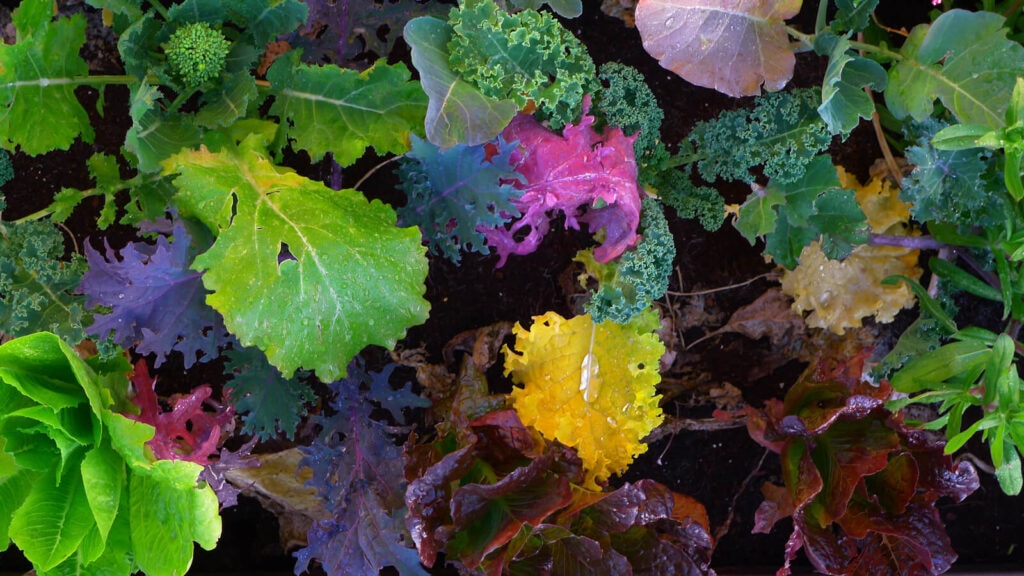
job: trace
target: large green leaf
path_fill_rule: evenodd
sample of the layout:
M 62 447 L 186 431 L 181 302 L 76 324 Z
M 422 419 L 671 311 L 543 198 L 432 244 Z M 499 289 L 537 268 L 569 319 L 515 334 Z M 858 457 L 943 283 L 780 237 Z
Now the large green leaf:
M 381 61 L 362 73 L 330 66 L 313 66 L 300 63 L 298 50 L 276 59 L 267 74 L 274 100 L 270 113 L 281 117 L 280 144 L 286 139 L 294 141 L 294 146 L 309 153 L 313 161 L 318 161 L 329 151 L 341 166 L 353 164 L 371 145 L 378 154 L 407 152 L 410 132 L 421 133 L 428 101 L 418 82 L 410 82 L 410 71 L 402 64 L 389 65 Z
M 191 564 L 193 556 L 193 540 L 198 540 L 203 547 L 208 549 L 214 546 L 220 534 L 220 519 L 217 514 L 216 497 L 213 496 L 213 506 L 211 511 L 209 495 L 213 491 L 207 486 L 201 489 L 194 487 L 183 488 L 163 481 L 158 477 L 147 474 L 132 473 L 130 478 L 129 499 L 131 537 L 135 561 L 138 567 L 149 576 L 178 576 L 186 573 Z
M 901 50 L 904 59 L 890 69 L 889 76 L 890 85 L 886 92 L 886 102 L 891 112 L 899 118 L 910 116 L 917 120 L 923 120 L 932 114 L 934 100 L 938 98 L 962 123 L 983 125 L 994 128 L 1003 126 L 1005 113 L 1017 76 L 1024 76 L 1024 47 L 1008 39 L 1003 16 L 989 12 L 969 12 L 957 9 L 942 14 L 931 26 L 921 25 L 915 28 Z
M 95 523 L 81 478 L 79 474 L 67 474 L 58 486 L 54 477 L 44 474 L 37 479 L 23 504 L 13 515 L 9 529 L 11 538 L 38 570 L 48 570 L 56 566 L 72 555 Z
M 476 88 L 459 77 L 450 67 L 448 45 L 453 30 L 446 22 L 430 17 L 421 17 L 409 21 L 405 27 L 403 34 L 411 49 L 412 62 L 420 75 L 420 82 L 429 99 L 425 118 L 426 136 L 431 143 L 441 147 L 450 147 L 456 144 L 477 145 L 494 139 L 511 120 L 517 111 L 517 105 L 510 100 L 496 100 L 487 97 Z
M 870 119 L 875 111 L 873 97 L 862 89 L 867 85 L 876 91 L 884 90 L 887 84 L 886 71 L 876 62 L 853 53 L 848 38 L 822 33 L 815 41 L 815 49 L 819 54 L 828 55 L 829 63 L 822 85 L 822 103 L 818 110 L 823 120 L 827 123 L 832 134 L 848 134 L 859 122 L 861 118 Z
M 52 21 L 53 7 L 51 0 L 24 0 L 11 17 L 18 32 L 15 45 L 0 44 L 0 141 L 6 149 L 18 146 L 26 153 L 34 155 L 57 149 L 67 149 L 78 136 L 90 143 L 94 134 L 87 114 L 74 94 L 75 79 L 88 75 L 88 65 L 77 55 L 85 40 L 86 21 L 81 14 Z
M 198 147 L 201 137 L 201 130 L 182 114 L 165 112 L 157 101 L 161 98 L 159 90 L 155 85 L 141 84 L 133 93 L 130 111 L 134 124 L 128 131 L 125 138 L 125 148 L 136 155 L 138 162 L 137 167 L 142 172 L 156 172 L 160 170 L 160 163 L 183 148 Z
M 9 532 L 9 527 L 14 514 L 24 503 L 37 476 L 35 472 L 21 468 L 17 473 L 0 478 L 0 548 L 6 549 L 10 543 Z
M 379 201 L 369 202 L 355 190 L 335 191 L 271 163 L 266 153 L 266 130 L 248 135 L 239 145 L 229 144 L 216 154 L 206 150 L 180 152 L 165 164 L 167 171 L 181 174 L 174 181 L 180 191 L 174 200 L 182 215 L 199 219 L 218 235 L 213 247 L 196 258 L 194 268 L 204 271 L 203 282 L 211 292 L 206 301 L 223 314 L 227 326 L 245 346 L 256 346 L 265 351 L 270 362 L 288 377 L 299 367 L 316 370 L 324 381 L 344 376 L 347 361 L 369 343 L 391 348 L 408 327 L 425 321 L 429 305 L 422 297 L 427 264 L 418 229 L 397 229 L 395 211 Z

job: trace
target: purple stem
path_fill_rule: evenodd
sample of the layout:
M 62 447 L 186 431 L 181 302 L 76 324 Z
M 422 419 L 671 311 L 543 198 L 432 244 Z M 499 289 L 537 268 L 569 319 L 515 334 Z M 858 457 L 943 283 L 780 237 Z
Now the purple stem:
M 869 243 L 873 245 L 878 245 L 897 246 L 914 249 L 927 250 L 936 250 L 944 247 L 947 245 L 929 236 L 902 236 L 872 233 L 870 237 Z

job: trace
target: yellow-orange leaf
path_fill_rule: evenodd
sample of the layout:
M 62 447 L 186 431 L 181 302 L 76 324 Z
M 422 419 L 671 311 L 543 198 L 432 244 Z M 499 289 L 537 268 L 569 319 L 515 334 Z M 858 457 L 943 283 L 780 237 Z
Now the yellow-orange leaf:
M 641 442 L 663 419 L 655 387 L 660 380 L 658 364 L 665 347 L 654 332 L 660 326 L 657 313 L 649 309 L 625 325 L 611 321 L 594 324 L 589 314 L 567 319 L 553 312 L 535 317 L 530 331 L 517 324 L 513 330 L 516 337 L 515 352 L 505 346 L 505 371 L 521 386 L 512 391 L 513 405 L 524 423 L 537 429 L 546 438 L 576 448 L 587 470 L 585 486 L 594 489 L 609 476 L 623 471 L 648 446 Z

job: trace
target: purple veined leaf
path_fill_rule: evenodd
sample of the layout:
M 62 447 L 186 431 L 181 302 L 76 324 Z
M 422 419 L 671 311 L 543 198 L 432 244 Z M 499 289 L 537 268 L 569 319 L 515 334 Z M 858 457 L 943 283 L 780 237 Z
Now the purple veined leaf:
M 795 58 L 790 48 L 784 21 L 800 12 L 801 0 L 639 0 L 634 18 L 645 48 L 663 66 L 695 85 L 711 88 L 733 97 L 760 95 L 762 86 L 769 91 L 781 90 L 792 76 Z
M 204 361 L 218 357 L 220 345 L 227 343 L 227 332 L 220 314 L 205 303 L 206 291 L 202 284 L 200 273 L 190 269 L 189 237 L 183 225 L 178 224 L 173 227 L 173 243 L 164 236 L 159 236 L 155 245 L 139 242 L 129 244 L 120 251 L 120 258 L 108 244 L 103 254 L 86 244 L 85 251 L 89 269 L 83 276 L 79 290 L 87 296 L 87 307 L 104 306 L 110 308 L 109 314 L 95 314 L 93 324 L 86 329 L 87 334 L 103 338 L 112 332 L 115 342 L 126 348 L 134 347 L 139 354 L 157 353 L 156 367 L 160 366 L 169 352 L 177 350 L 183 353 L 186 368 L 191 367 L 197 359 Z

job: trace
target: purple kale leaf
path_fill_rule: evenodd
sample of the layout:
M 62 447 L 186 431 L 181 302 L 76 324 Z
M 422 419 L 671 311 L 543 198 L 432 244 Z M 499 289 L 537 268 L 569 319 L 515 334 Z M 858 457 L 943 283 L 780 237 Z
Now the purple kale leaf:
M 331 519 L 314 524 L 308 535 L 308 546 L 297 553 L 296 574 L 304 573 L 312 559 L 317 561 L 328 575 L 376 574 L 385 566 L 394 566 L 402 576 L 426 575 L 403 522 L 406 483 L 404 479 L 404 461 L 400 448 L 389 433 L 389 426 L 370 418 L 377 405 L 367 397 L 367 390 L 380 375 L 366 372 L 357 358 L 348 368 L 349 378 L 329 385 L 337 395 L 331 404 L 334 416 L 318 419 L 322 429 L 320 437 L 307 448 L 302 448 L 304 455 L 299 467 L 309 467 L 314 474 L 308 484 L 315 487 L 331 515 Z
M 404 408 L 426 408 L 432 405 L 430 401 L 412 392 L 410 382 L 405 382 L 399 389 L 395 390 L 390 383 L 390 378 L 398 364 L 390 363 L 380 373 L 375 375 L 368 394 L 368 398 L 379 403 L 381 407 L 389 411 L 396 422 L 401 425 L 407 425 Z
M 138 354 L 157 353 L 155 366 L 159 367 L 170 352 L 175 350 L 183 353 L 186 368 L 191 367 L 197 359 L 204 361 L 218 357 L 218 348 L 226 342 L 227 331 L 219 313 L 205 303 L 205 293 L 200 274 L 190 269 L 189 245 L 190 237 L 182 224 L 176 224 L 173 229 L 173 243 L 164 236 L 158 236 L 155 244 L 132 242 L 120 251 L 120 260 L 115 250 L 105 243 L 105 255 L 86 244 L 85 250 L 89 269 L 83 276 L 79 289 L 87 298 L 87 307 L 94 308 L 100 306 L 111 309 L 109 313 L 95 313 L 93 324 L 86 329 L 87 334 L 103 338 L 112 332 L 115 342 L 125 348 L 134 348 Z

